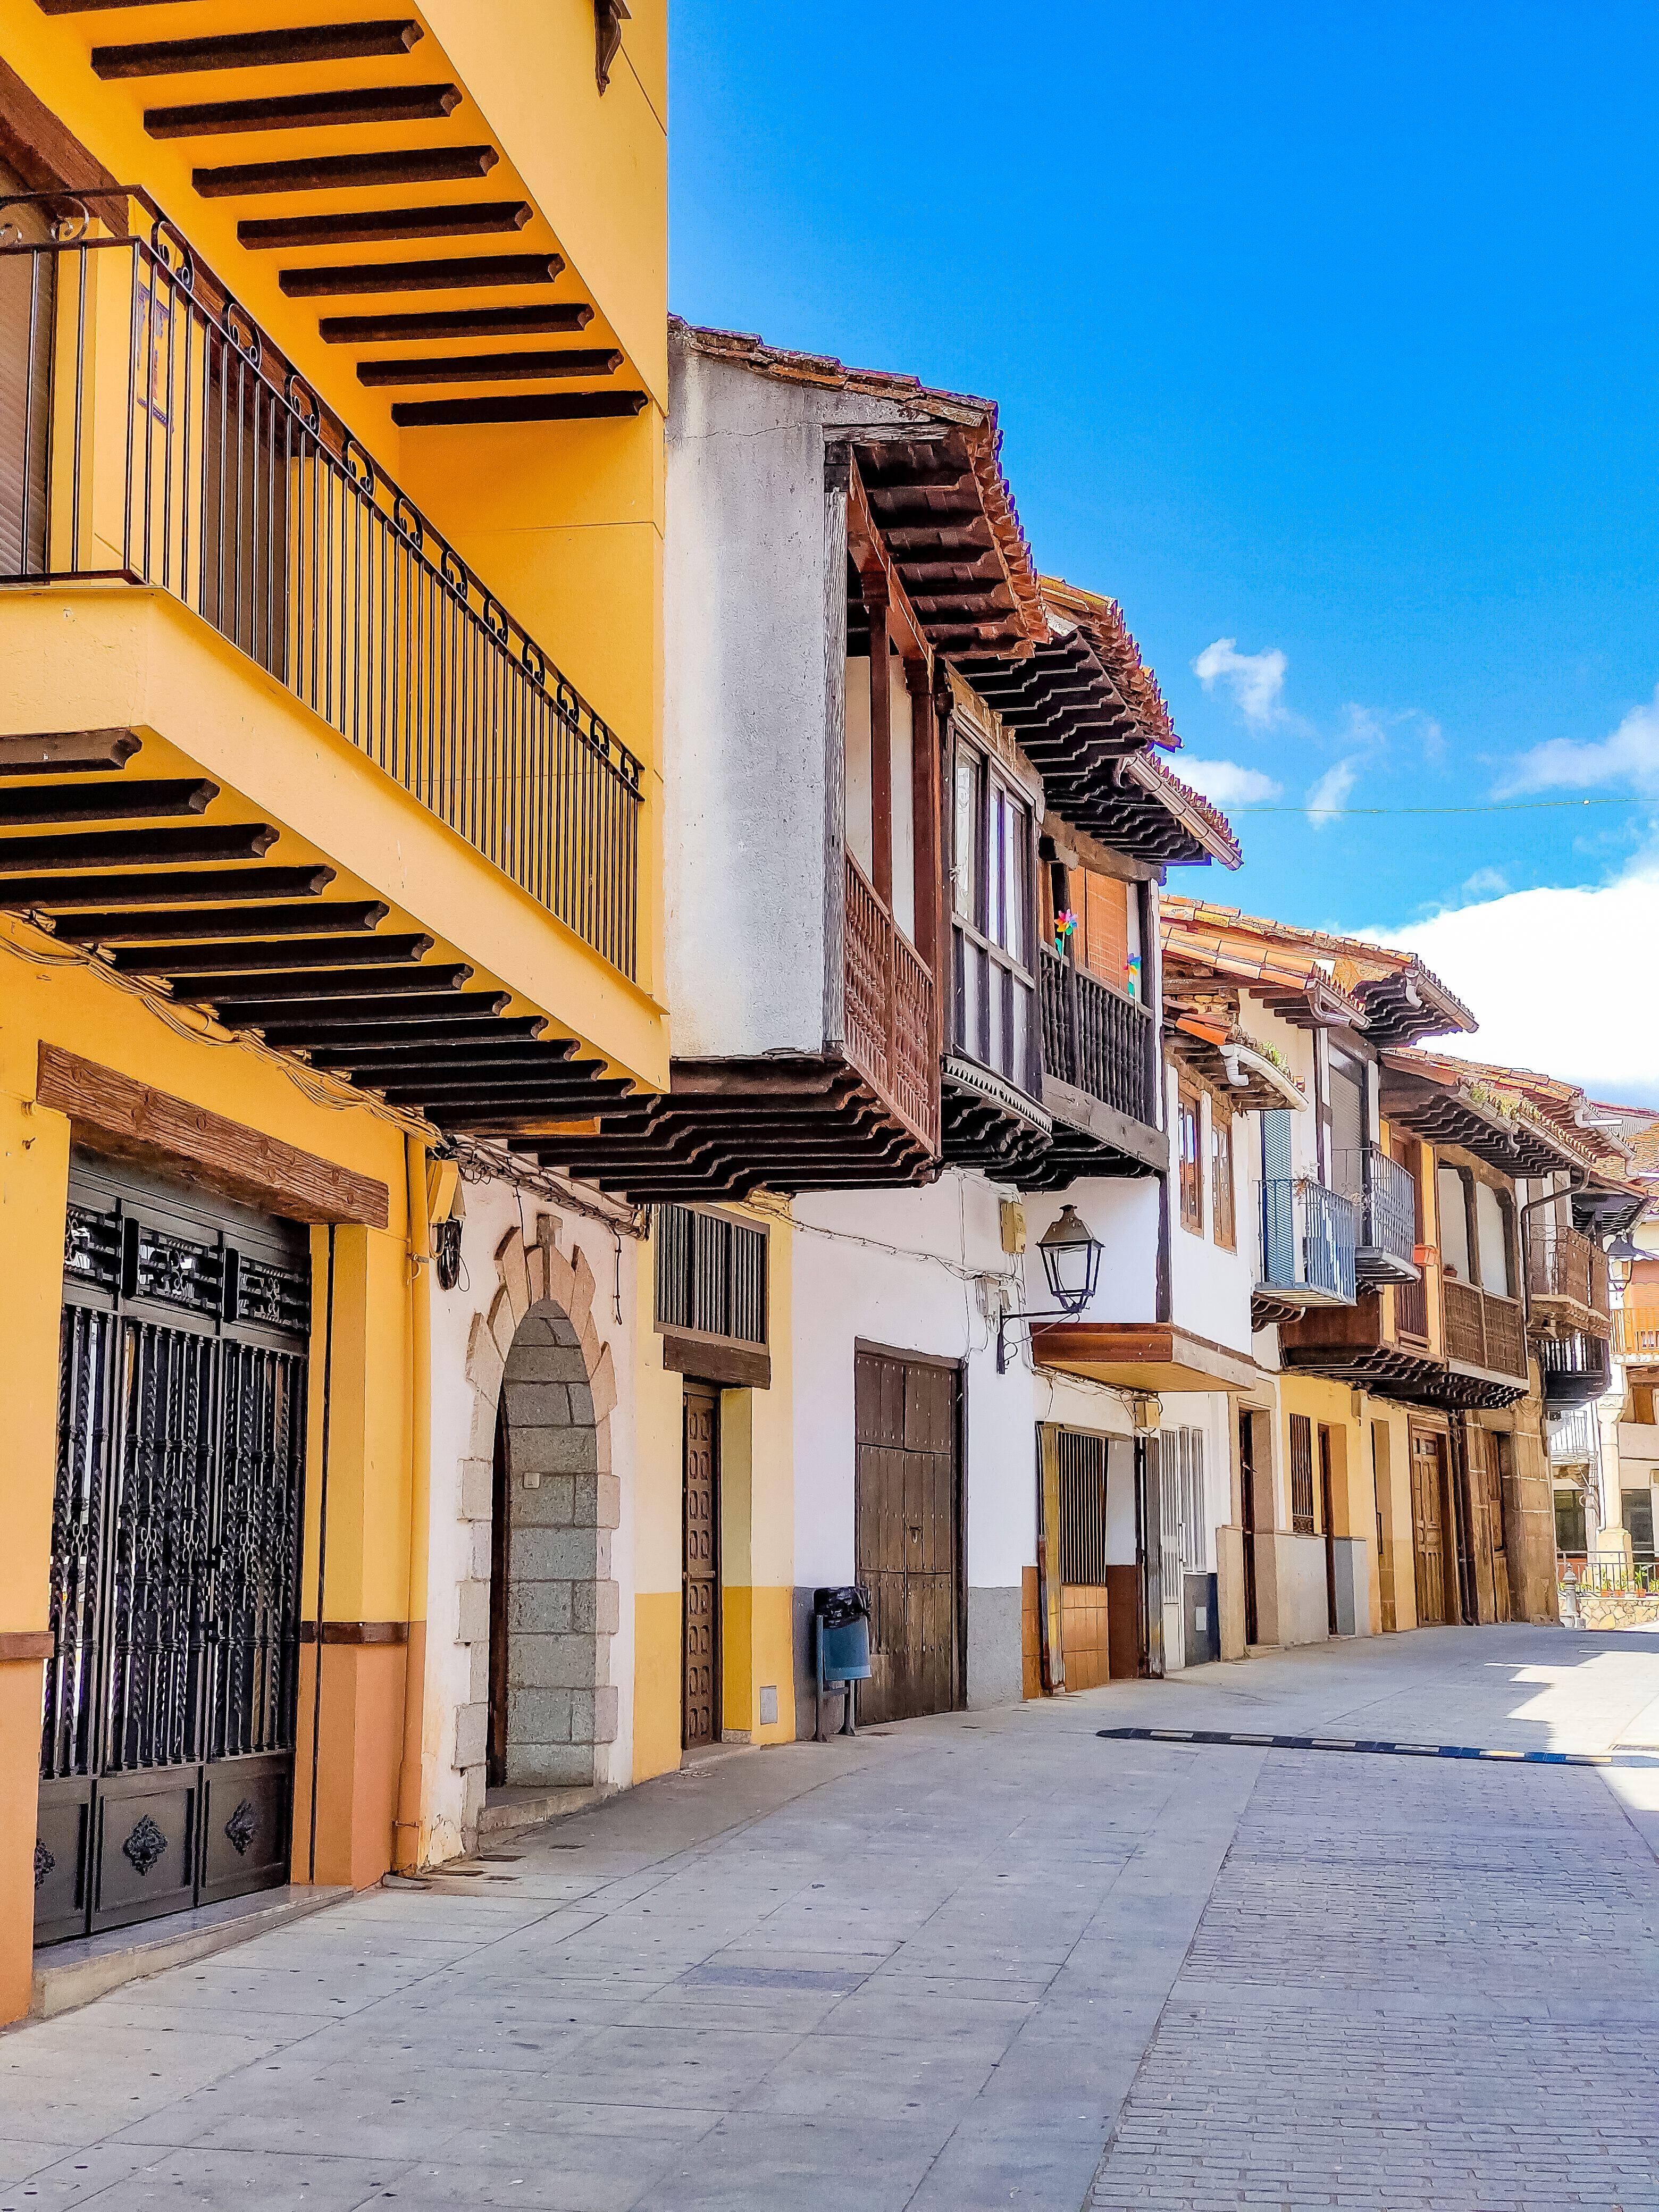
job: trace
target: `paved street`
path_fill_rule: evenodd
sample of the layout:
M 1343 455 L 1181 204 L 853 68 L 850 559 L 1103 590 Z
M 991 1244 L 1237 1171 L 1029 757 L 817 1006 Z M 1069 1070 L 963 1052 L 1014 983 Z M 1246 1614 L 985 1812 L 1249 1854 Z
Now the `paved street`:
M 206 1963 L 179 1969 L 0 2039 L 0 2212 L 258 2205 L 263 2212 L 499 2206 L 584 2212 L 725 2207 L 971 2212 L 973 2208 L 1425 2207 L 1659 2208 L 1659 1638 L 1498 1628 L 1348 1644 L 1006 1711 L 900 1725 L 830 1747 L 733 1753 L 521 1841 L 474 1877 L 368 1894 Z M 1101 1725 L 1136 1725 L 1414 1738 L 1510 1749 L 1624 1750 L 1613 1769 L 1562 1768 L 1099 1740 Z

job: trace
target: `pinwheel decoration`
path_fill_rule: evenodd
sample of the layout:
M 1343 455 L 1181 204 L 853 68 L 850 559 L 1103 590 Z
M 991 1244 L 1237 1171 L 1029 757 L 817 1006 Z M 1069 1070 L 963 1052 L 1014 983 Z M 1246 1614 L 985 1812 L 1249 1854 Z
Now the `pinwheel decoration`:
M 1054 923 L 1056 950 L 1062 951 L 1075 933 L 1078 919 L 1074 913 L 1068 908 L 1056 914 Z

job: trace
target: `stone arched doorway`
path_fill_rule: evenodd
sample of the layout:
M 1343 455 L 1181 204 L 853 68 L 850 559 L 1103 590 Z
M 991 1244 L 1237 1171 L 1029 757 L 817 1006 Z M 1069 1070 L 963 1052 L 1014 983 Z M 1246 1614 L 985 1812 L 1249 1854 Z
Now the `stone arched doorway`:
M 617 1727 L 617 1690 L 611 1679 L 611 1645 L 618 1625 L 618 1595 L 611 1569 L 611 1536 L 620 1520 L 619 1486 L 611 1470 L 610 1419 L 617 1397 L 610 1349 L 600 1345 L 591 1310 L 596 1279 L 581 1249 L 561 1250 L 556 1218 L 540 1213 L 533 1243 L 514 1230 L 495 1252 L 499 1285 L 488 1312 L 477 1317 L 469 1349 L 468 1376 L 474 1391 L 474 1453 L 465 1486 L 466 1516 L 474 1522 L 473 1579 L 462 1589 L 460 1641 L 471 1646 L 472 1702 L 458 1722 L 456 1759 L 465 1778 L 466 1829 L 474 1832 L 488 1786 L 581 1786 L 605 1781 Z

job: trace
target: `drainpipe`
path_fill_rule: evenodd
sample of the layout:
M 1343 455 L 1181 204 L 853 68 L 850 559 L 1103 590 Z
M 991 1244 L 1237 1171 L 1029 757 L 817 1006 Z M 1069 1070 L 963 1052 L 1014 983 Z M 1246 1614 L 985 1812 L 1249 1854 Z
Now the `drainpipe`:
M 1517 1212 L 1523 1312 L 1523 1328 L 1529 1332 L 1530 1318 L 1529 1248 L 1527 1217 L 1534 1210 L 1554 1202 L 1562 1196 L 1571 1198 L 1587 1188 L 1588 1174 L 1585 1170 L 1584 1180 L 1575 1183 L 1570 1181 L 1566 1193 L 1550 1191 L 1521 1206 Z M 1570 1176 L 1577 1171 L 1569 1170 Z
M 403 1747 L 394 1838 L 394 1865 L 399 1872 L 412 1871 L 421 1862 L 425 1666 L 429 1547 L 431 1414 L 430 1237 L 427 1194 L 427 1158 L 424 1142 L 411 1134 L 406 1136 L 407 1206 L 410 1277 L 410 1511 Z

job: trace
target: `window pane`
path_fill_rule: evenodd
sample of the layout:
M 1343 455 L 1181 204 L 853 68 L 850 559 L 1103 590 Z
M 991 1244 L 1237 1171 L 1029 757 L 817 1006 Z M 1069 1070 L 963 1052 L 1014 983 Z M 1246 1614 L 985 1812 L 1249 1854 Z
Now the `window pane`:
M 958 746 L 956 763 L 954 823 L 954 905 L 956 913 L 970 922 L 977 923 L 979 912 L 980 764 L 977 757 L 966 746 Z
M 1000 794 L 1002 821 L 1003 900 L 1003 933 L 999 940 L 1022 964 L 1030 964 L 1030 953 L 1027 943 L 1028 810 L 1006 793 Z

